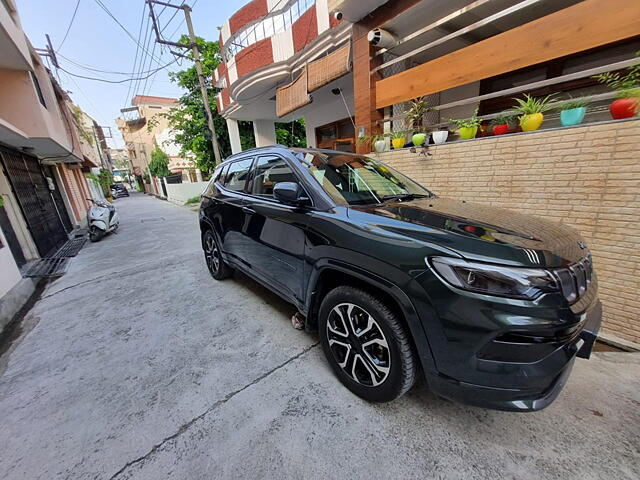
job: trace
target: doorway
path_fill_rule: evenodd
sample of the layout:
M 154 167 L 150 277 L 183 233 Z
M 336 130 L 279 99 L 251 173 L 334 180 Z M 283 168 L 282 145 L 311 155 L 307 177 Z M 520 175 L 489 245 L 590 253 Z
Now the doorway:
M 71 223 L 64 205 L 60 191 L 55 179 L 49 167 L 43 167 L 49 170 L 50 176 L 46 176 L 37 158 L 5 147 L 0 147 L 0 158 L 14 195 L 19 205 L 32 237 L 41 257 L 46 257 L 54 252 L 68 240 L 68 233 L 71 229 Z
M 315 130 L 316 138 L 316 144 L 318 148 L 322 148 L 355 153 L 355 129 L 351 119 L 347 118 L 341 120 L 317 127 Z

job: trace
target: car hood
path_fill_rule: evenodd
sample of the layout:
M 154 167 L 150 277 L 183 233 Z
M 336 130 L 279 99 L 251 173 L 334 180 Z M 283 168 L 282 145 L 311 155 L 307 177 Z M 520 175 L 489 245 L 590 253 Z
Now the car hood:
M 562 224 L 488 205 L 464 202 L 443 198 L 426 198 L 413 200 L 389 202 L 381 205 L 351 206 L 350 210 L 364 222 L 381 229 L 454 251 L 466 258 L 484 261 L 533 266 L 560 267 L 584 258 L 588 252 L 583 238 L 572 228 Z M 363 213 L 367 218 L 361 217 Z

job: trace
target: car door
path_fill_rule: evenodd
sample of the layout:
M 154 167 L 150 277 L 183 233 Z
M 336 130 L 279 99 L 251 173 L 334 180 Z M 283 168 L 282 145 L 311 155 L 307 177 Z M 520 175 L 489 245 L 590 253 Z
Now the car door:
M 260 155 L 256 160 L 251 179 L 247 187 L 248 194 L 245 199 L 244 210 L 246 215 L 244 233 L 247 240 L 247 261 L 254 272 L 296 302 L 302 302 L 304 289 L 304 254 L 308 209 L 284 204 L 276 200 L 273 195 L 273 187 L 278 182 L 300 182 L 295 173 L 285 159 L 277 155 Z
M 243 234 L 244 216 L 243 208 L 244 190 L 254 157 L 247 157 L 230 163 L 223 178 L 219 182 L 220 187 L 216 196 L 217 203 L 215 216 L 218 220 L 216 227 L 218 231 L 222 251 L 237 261 L 245 262 L 245 247 L 246 241 Z

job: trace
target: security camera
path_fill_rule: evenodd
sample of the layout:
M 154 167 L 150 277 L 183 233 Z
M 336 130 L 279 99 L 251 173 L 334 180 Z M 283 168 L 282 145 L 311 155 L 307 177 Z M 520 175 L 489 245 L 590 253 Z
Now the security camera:
M 339 21 L 340 20 L 342 20 L 343 16 L 342 12 L 338 11 L 334 11 L 333 14 L 334 18 Z
M 368 32 L 367 37 L 372 46 L 380 48 L 389 48 L 395 46 L 397 43 L 397 38 L 393 34 L 388 31 L 378 28 L 376 28 Z

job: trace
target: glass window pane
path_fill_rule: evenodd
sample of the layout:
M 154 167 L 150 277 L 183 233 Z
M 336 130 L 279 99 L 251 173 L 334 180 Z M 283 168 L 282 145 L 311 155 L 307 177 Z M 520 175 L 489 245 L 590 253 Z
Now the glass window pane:
M 296 182 L 297 178 L 291 169 L 283 159 L 273 156 L 267 157 L 260 157 L 258 161 L 255 169 L 252 192 L 255 195 L 273 197 L 273 189 L 276 183 L 285 182 Z
M 281 14 L 273 16 L 274 22 L 275 34 L 284 30 L 284 18 L 282 14 Z
M 242 191 L 244 188 L 252 161 L 252 159 L 245 159 L 230 164 L 228 172 L 225 179 L 225 188 L 236 191 Z
M 398 172 L 368 157 L 335 153 L 310 152 L 302 149 L 294 151 L 296 156 L 309 171 L 327 193 L 339 204 L 370 204 L 381 203 L 391 197 L 401 195 L 430 196 L 431 192 Z
M 269 37 L 273 36 L 274 32 L 274 29 L 273 18 L 269 18 L 265 19 L 265 37 Z

